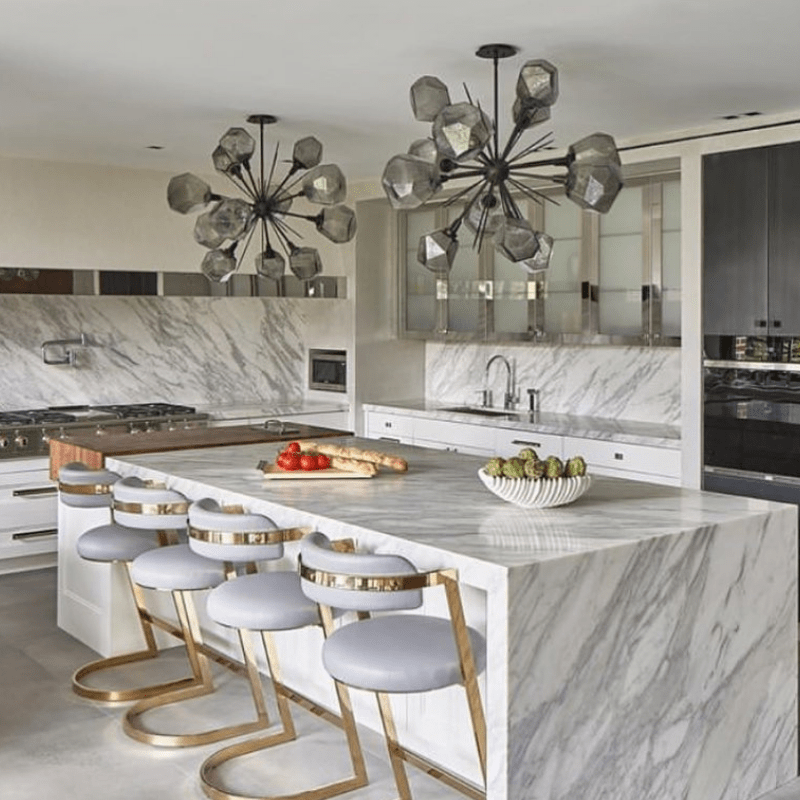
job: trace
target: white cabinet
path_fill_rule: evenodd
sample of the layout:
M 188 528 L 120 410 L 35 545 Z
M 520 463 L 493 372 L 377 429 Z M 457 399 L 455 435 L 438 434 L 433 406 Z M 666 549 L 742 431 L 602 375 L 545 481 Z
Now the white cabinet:
M 365 433 L 367 437 L 490 457 L 495 455 L 506 458 L 516 455 L 521 448 L 532 447 L 542 460 L 551 455 L 564 460 L 579 455 L 585 459 L 590 473 L 680 486 L 681 470 L 681 453 L 679 449 L 569 436 L 515 428 L 507 428 L 487 422 L 464 423 L 396 412 L 367 410 L 365 414 Z
M 413 443 L 417 445 L 454 451 L 468 454 L 492 456 L 496 454 L 496 439 L 497 429 L 492 426 L 486 426 L 432 419 L 416 418 L 413 422 Z
M 0 521 L 0 574 L 4 573 L 52 566 L 56 562 L 57 539 L 57 487 L 49 478 L 49 465 L 46 458 L 14 460 L 13 471 L 0 474 L 0 501 L 2 501 L 4 514 Z
M 523 448 L 533 448 L 541 460 L 552 455 L 559 458 L 563 458 L 563 437 L 558 435 L 514 429 L 508 429 L 498 428 L 496 441 L 497 455 L 506 458 L 516 455 Z
M 662 483 L 670 485 L 680 485 L 681 454 L 679 449 L 675 449 L 574 437 L 564 437 L 564 457 L 582 455 L 586 462 L 590 473 Z
M 383 439 L 408 444 L 413 444 L 414 418 L 407 415 L 368 410 L 365 414 L 365 434 L 368 438 Z

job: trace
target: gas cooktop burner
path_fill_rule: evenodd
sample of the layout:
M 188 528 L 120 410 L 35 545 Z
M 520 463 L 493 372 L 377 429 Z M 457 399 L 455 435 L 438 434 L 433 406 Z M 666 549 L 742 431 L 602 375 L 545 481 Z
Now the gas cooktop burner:
M 139 404 L 117 404 L 98 406 L 92 406 L 92 410 L 107 413 L 119 418 L 125 419 L 130 418 L 158 417 L 194 414 L 196 410 L 191 407 L 164 403 L 143 403 Z
M 38 410 L 27 410 L 0 412 L 0 426 L 30 425 L 47 424 L 66 424 L 74 422 L 78 419 L 74 414 L 46 409 Z

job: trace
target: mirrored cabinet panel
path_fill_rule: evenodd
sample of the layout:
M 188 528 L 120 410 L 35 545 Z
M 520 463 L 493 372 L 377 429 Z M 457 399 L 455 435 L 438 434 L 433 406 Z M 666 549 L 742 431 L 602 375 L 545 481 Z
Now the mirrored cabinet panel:
M 444 226 L 461 210 L 457 203 L 432 205 L 399 214 L 400 335 L 409 338 L 487 341 L 531 341 L 570 343 L 680 345 L 680 184 L 678 172 L 661 167 L 657 170 L 640 167 L 636 174 L 627 175 L 624 187 L 609 212 L 603 215 L 583 210 L 565 197 L 561 187 L 536 187 L 549 199 L 541 205 L 523 197 L 515 198 L 533 228 L 546 232 L 554 241 L 549 269 L 532 273 L 505 258 L 486 241 L 478 253 L 464 236 L 450 273 L 431 273 L 416 260 L 421 235 Z
M 278 281 L 254 275 L 234 275 L 225 283 L 213 283 L 200 273 L 183 273 L 132 271 L 26 269 L 0 267 L 0 294 L 9 294 L 151 296 L 284 297 L 309 298 L 347 298 L 347 278 L 332 276 L 318 276 L 312 280 L 302 281 L 292 275 L 284 275 Z

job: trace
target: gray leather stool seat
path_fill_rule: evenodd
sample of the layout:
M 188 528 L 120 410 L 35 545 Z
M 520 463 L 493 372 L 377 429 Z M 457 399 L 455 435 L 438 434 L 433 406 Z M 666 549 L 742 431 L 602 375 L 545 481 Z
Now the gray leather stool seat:
M 297 572 L 282 571 L 239 576 L 220 585 L 209 594 L 206 609 L 209 617 L 218 623 L 228 627 L 259 631 L 290 630 L 320 624 L 319 607 L 302 592 Z
M 62 502 L 68 505 L 76 507 L 97 507 L 110 506 L 112 498 L 112 486 L 121 478 L 118 474 L 105 469 L 93 469 L 81 462 L 71 462 L 62 466 L 59 471 L 59 489 Z
M 68 505 L 88 508 L 103 505 L 111 506 L 112 522 L 89 529 L 79 537 L 76 546 L 78 554 L 87 561 L 122 565 L 143 637 L 144 649 L 94 661 L 76 671 L 73 677 L 73 689 L 80 695 L 91 699 L 115 702 L 150 698 L 197 685 L 201 681 L 190 651 L 192 642 L 186 644 L 192 671 L 192 676 L 130 689 L 104 689 L 87 684 L 84 679 L 94 673 L 155 658 L 160 654 L 154 633 L 154 625 L 186 641 L 188 637 L 179 611 L 180 630 L 172 623 L 154 616 L 147 608 L 143 589 L 131 578 L 132 564 L 144 555 L 164 551 L 166 542 L 178 539 L 178 533 L 186 524 L 188 501 L 181 495 L 161 487 L 153 487 L 134 477 L 123 478 L 106 470 L 92 470 L 80 463 L 64 465 L 59 473 L 62 501 Z
M 224 566 L 221 562 L 208 559 L 193 552 L 189 544 L 178 544 L 163 547 L 143 553 L 134 560 L 131 569 L 132 578 L 139 585 L 147 588 L 168 591 L 193 591 L 207 589 L 217 586 L 225 580 Z
M 90 561 L 113 563 L 118 562 L 130 562 L 142 554 L 159 546 L 154 534 L 140 531 L 113 523 L 92 528 L 81 535 L 77 540 L 76 549 L 80 557 Z
M 471 797 L 485 796 L 485 788 L 478 789 L 417 753 L 413 755 L 399 742 L 390 701 L 390 694 L 432 691 L 456 684 L 464 687 L 484 784 L 486 779 L 486 725 L 477 678 L 486 664 L 486 643 L 482 634 L 466 625 L 455 569 L 439 569 L 421 574 L 407 558 L 391 554 L 337 552 L 324 535 L 316 531 L 301 542 L 300 571 L 302 590 L 325 610 L 335 607 L 359 612 L 356 619 L 330 631 L 323 647 L 323 665 L 337 683 L 375 692 L 390 760 L 400 800 L 411 800 L 411 791 L 404 763 L 407 759 L 425 767 L 430 774 Z M 423 591 L 443 586 L 450 615 L 448 619 L 408 612 L 423 606 Z
M 323 663 L 332 677 L 354 687 L 373 691 L 393 693 L 422 692 L 462 683 L 460 662 L 449 619 L 409 614 L 382 617 L 344 626 L 332 634 L 323 647 Z M 472 628 L 468 630 L 478 672 L 482 672 L 485 665 L 485 639 Z
M 299 540 L 309 529 L 293 528 L 281 529 L 268 517 L 238 508 L 223 508 L 212 498 L 204 498 L 193 503 L 189 510 L 189 541 L 196 553 L 223 560 L 233 565 L 227 580 L 209 592 L 206 609 L 208 616 L 219 624 L 237 630 L 258 716 L 266 722 L 266 705 L 250 636 L 251 632 L 260 634 L 282 726 L 277 732 L 232 745 L 215 752 L 203 762 L 200 771 L 204 792 L 216 800 L 241 800 L 242 795 L 227 789 L 221 767 L 243 756 L 294 740 L 296 733 L 288 699 L 298 700 L 298 693 L 285 687 L 281 680 L 277 647 L 272 633 L 322 625 L 323 621 L 318 605 L 303 592 L 296 569 L 253 571 L 253 563 L 275 561 L 284 557 L 284 543 Z M 349 701 L 345 689 L 338 692 L 342 721 L 353 765 L 353 776 L 292 796 L 320 800 L 359 788 L 366 783 L 366 773 Z M 311 701 L 305 700 L 305 707 L 324 715 Z M 261 800 L 280 800 L 273 795 L 266 794 Z M 250 794 L 248 800 L 259 800 L 258 796 Z

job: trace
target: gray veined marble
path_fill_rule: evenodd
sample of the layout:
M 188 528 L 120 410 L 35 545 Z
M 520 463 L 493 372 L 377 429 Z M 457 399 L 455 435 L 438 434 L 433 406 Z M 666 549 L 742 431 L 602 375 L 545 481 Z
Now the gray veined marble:
M 207 495 L 271 515 L 278 525 L 313 525 L 334 537 L 351 536 L 360 548 L 405 554 L 422 568 L 457 567 L 463 584 L 468 621 L 487 633 L 488 662 L 483 689 L 488 718 L 488 800 L 751 800 L 791 781 L 797 775 L 798 613 L 797 511 L 793 506 L 597 476 L 588 493 L 570 506 L 542 511 L 515 509 L 487 492 L 476 477 L 482 458 L 382 442 L 380 448 L 408 459 L 407 474 L 382 473 L 374 479 L 339 481 L 264 481 L 253 467 L 259 459 L 275 457 L 277 446 L 259 445 L 111 459 L 109 466 L 119 472 L 161 479 L 191 497 Z M 408 731 L 419 748 L 460 769 L 469 744 L 465 725 L 458 735 L 441 733 L 436 703 L 417 707 L 420 723 Z M 342 443 L 373 447 L 369 440 L 344 439 Z
M 0 300 L 0 408 L 39 407 L 62 404 L 171 401 L 198 404 L 293 400 L 301 396 L 305 382 L 304 363 L 308 308 L 302 301 L 287 299 L 139 297 L 134 298 L 1 295 Z M 44 366 L 39 348 L 45 340 L 71 337 L 85 332 L 90 346 L 78 350 L 76 368 Z M 320 300 L 313 313 L 319 316 L 330 301 Z
M 543 412 L 598 418 L 652 421 L 673 425 L 680 425 L 680 350 L 671 348 L 609 347 L 573 347 L 561 346 L 439 343 L 427 342 L 426 347 L 426 400 L 444 404 L 477 403 L 478 393 L 483 387 L 486 362 L 495 353 L 501 352 L 516 362 L 517 384 L 521 391 L 520 408 L 527 408 L 527 387 L 541 390 L 540 407 Z M 494 391 L 495 405 L 501 405 L 505 374 L 494 366 L 489 374 L 489 385 Z

